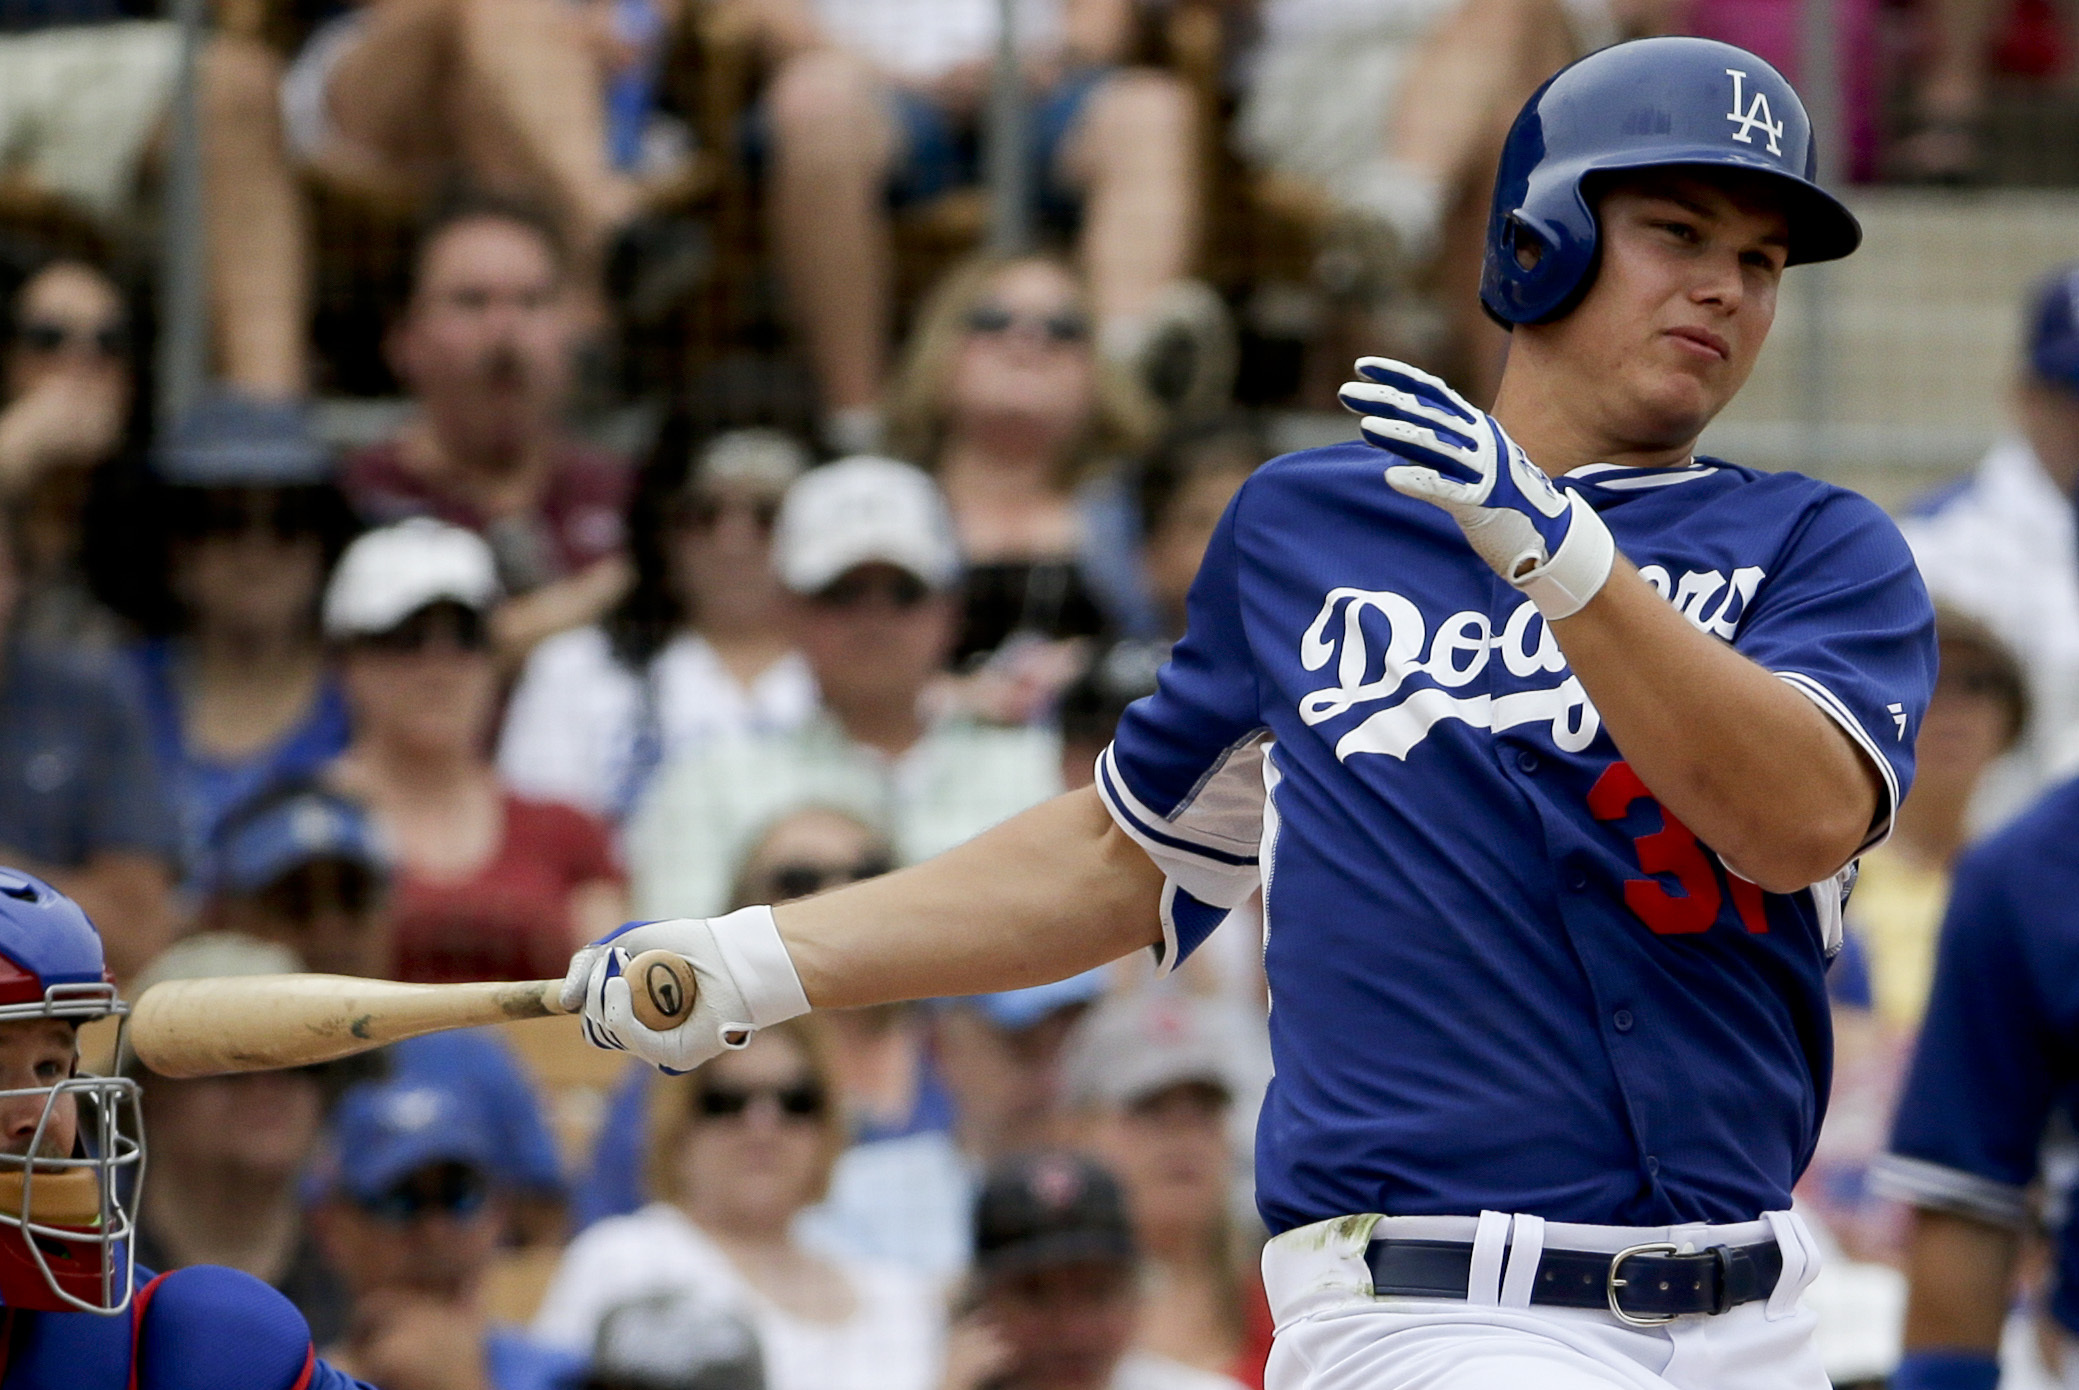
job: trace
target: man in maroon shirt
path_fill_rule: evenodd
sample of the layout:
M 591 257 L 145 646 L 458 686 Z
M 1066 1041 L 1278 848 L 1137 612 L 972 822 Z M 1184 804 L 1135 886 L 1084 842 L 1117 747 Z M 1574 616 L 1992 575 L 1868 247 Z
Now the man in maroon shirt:
M 372 525 L 426 514 L 475 531 L 493 547 L 505 591 L 514 596 L 498 613 L 497 637 L 502 656 L 514 662 L 544 636 L 595 620 L 620 596 L 631 578 L 623 547 L 623 512 L 631 475 L 626 461 L 576 440 L 563 418 L 570 391 L 575 333 L 565 250 L 551 224 L 524 206 L 476 200 L 455 205 L 428 228 L 418 248 L 411 296 L 388 341 L 389 360 L 417 408 L 397 435 L 348 459 L 341 482 L 357 508 Z

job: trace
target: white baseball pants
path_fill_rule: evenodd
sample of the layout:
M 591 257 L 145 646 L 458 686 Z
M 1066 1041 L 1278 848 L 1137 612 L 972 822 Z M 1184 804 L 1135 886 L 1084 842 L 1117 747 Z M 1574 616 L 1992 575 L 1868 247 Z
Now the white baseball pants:
M 1271 1240 L 1262 1257 L 1266 1287 L 1277 1330 L 1266 1373 L 1266 1390 L 1829 1390 L 1812 1339 L 1814 1319 L 1798 1299 L 1818 1270 L 1817 1248 L 1799 1216 L 1779 1211 L 1752 1223 L 1648 1228 L 1568 1225 L 1490 1211 L 1478 1218 L 1352 1216 L 1295 1229 Z M 1528 1295 L 1543 1248 L 1615 1252 L 1633 1245 L 1665 1241 L 1689 1250 L 1760 1243 L 1773 1236 L 1782 1248 L 1784 1268 L 1774 1295 L 1716 1315 L 1692 1315 L 1650 1329 L 1626 1325 L 1608 1312 L 1529 1305 Z M 1374 1235 L 1470 1242 L 1474 1247 L 1470 1295 L 1465 1301 L 1373 1296 L 1365 1252 Z

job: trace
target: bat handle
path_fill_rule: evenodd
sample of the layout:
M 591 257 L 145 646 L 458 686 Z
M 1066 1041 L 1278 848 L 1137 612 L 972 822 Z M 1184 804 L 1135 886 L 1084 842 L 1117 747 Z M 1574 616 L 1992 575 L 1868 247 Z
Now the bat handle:
M 643 952 L 628 962 L 623 972 L 630 985 L 632 1010 L 636 1020 L 652 1030 L 666 1031 L 686 1022 L 691 1014 L 697 991 L 696 977 L 689 962 L 675 952 L 658 949 Z

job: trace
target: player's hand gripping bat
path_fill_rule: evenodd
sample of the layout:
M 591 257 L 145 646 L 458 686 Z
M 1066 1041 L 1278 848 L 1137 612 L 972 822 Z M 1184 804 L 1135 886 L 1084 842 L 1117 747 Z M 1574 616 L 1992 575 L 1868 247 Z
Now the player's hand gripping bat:
M 320 974 L 283 974 L 173 980 L 150 987 L 135 1004 L 128 1025 L 128 1042 L 145 1065 L 162 1076 L 184 1078 L 304 1066 L 341 1058 L 425 1033 L 564 1014 L 559 998 L 561 980 L 424 985 Z M 632 958 L 623 972 L 631 984 L 633 1014 L 646 1026 L 663 1031 L 687 1020 L 693 1007 L 696 980 L 687 960 L 669 951 L 652 950 Z

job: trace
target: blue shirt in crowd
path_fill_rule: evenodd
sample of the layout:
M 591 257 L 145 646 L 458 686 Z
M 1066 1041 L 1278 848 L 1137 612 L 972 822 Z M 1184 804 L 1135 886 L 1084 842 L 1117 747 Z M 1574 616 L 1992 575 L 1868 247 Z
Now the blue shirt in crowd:
M 178 842 L 134 683 L 121 665 L 97 655 L 10 641 L 0 655 L 0 849 L 17 852 L 41 864 L 62 868 L 80 867 L 99 852 L 141 852 L 175 862 Z
M 348 713 L 336 680 L 328 672 L 305 716 L 269 746 L 239 759 L 221 760 L 192 747 L 187 740 L 176 643 L 162 638 L 140 643 L 131 653 L 154 751 L 175 812 L 186 864 L 191 875 L 206 872 L 205 852 L 225 815 L 276 783 L 314 777 L 345 749 L 349 738 Z

